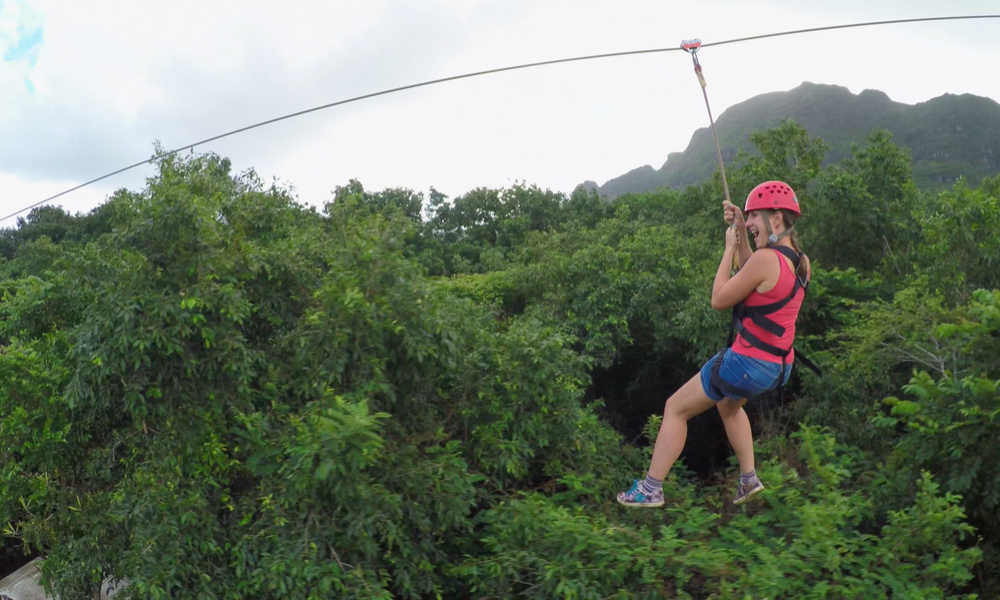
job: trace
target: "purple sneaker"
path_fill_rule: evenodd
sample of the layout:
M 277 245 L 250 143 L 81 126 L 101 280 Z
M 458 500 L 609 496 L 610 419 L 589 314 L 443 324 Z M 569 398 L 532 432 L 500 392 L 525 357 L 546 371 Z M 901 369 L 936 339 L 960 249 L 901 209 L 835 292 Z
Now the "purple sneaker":
M 764 490 L 764 486 L 756 475 L 747 481 L 740 480 L 737 493 L 733 503 L 737 505 L 745 502 L 751 498 L 755 494 Z
M 654 508 L 663 506 L 664 500 L 662 489 L 649 494 L 643 493 L 640 489 L 640 482 L 635 479 L 632 486 L 628 491 L 617 494 L 617 501 L 621 504 L 628 507 L 643 507 Z

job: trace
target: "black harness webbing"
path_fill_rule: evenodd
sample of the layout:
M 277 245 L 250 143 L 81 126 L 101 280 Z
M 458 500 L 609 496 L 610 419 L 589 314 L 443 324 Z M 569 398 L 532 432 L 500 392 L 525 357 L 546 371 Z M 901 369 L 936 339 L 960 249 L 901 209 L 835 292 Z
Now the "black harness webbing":
M 752 346 L 782 359 L 782 367 L 778 382 L 784 380 L 786 365 L 785 361 L 792 348 L 781 348 L 765 342 L 745 328 L 744 321 L 748 319 L 765 331 L 780 338 L 787 330 L 767 317 L 785 307 L 798 293 L 800 289 L 806 294 L 809 284 L 808 279 L 799 277 L 797 271 L 799 264 L 799 254 L 785 246 L 772 246 L 771 248 L 788 258 L 792 262 L 795 275 L 795 283 L 790 294 L 783 299 L 766 305 L 748 306 L 742 302 L 733 307 L 730 328 L 726 345 L 726 350 L 732 346 L 737 333 Z M 748 398 L 753 395 L 750 391 L 729 383 L 718 374 L 725 350 L 717 355 L 711 370 L 710 384 L 719 394 L 733 398 Z M 822 378 L 822 372 L 812 361 L 796 350 L 795 359 Z

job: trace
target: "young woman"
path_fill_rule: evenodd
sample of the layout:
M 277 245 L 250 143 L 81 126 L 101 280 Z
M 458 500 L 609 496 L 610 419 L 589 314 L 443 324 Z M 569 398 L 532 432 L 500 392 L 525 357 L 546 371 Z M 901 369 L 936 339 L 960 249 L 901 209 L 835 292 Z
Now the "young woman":
M 736 334 L 733 344 L 704 364 L 701 370 L 667 400 L 661 425 L 645 480 L 635 481 L 629 490 L 618 495 L 618 502 L 629 507 L 658 507 L 663 505 L 662 482 L 684 447 L 689 419 L 715 406 L 722 417 L 727 435 L 739 462 L 741 477 L 734 503 L 738 505 L 765 488 L 755 474 L 751 427 L 743 406 L 747 399 L 787 383 L 792 368 L 795 322 L 810 276 L 809 259 L 801 252 L 794 224 L 801 213 L 794 191 L 782 181 L 767 181 L 751 190 L 745 205 L 746 220 L 738 207 L 724 201 L 725 220 L 732 226 L 727 230 L 725 251 L 714 281 L 711 303 L 716 310 L 733 309 L 733 324 Z M 734 277 L 729 277 L 734 254 L 738 255 L 741 267 Z M 757 250 L 750 249 L 747 231 L 753 236 Z

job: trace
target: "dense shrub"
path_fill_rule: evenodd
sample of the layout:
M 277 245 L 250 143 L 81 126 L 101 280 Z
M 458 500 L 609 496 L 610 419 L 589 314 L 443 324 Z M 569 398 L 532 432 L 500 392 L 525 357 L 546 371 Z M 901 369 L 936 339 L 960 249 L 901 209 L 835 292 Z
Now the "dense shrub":
M 531 186 L 475 190 L 453 200 L 397 188 L 373 193 L 352 180 L 317 212 L 213 155 L 165 158 L 142 191 L 121 191 L 86 216 L 40 208 L 0 237 L 0 510 L 10 551 L 41 554 L 45 585 L 64 598 L 88 597 L 105 578 L 129 578 L 131 598 L 719 597 L 938 598 L 997 592 L 998 419 L 999 293 L 995 289 L 997 182 L 922 197 L 912 184 L 906 152 L 878 130 L 843 163 L 820 168 L 827 147 L 792 122 L 753 135 L 760 155 L 741 155 L 729 177 L 737 195 L 760 179 L 785 178 L 797 185 L 807 215 L 800 228 L 815 268 L 796 343 L 825 367 L 823 380 L 798 372 L 785 392 L 752 401 L 764 500 L 739 509 L 730 504 L 736 471 L 723 431 L 711 413 L 691 422 L 689 451 L 668 478 L 666 510 L 627 512 L 612 499 L 645 469 L 663 400 L 724 342 L 728 315 L 711 310 L 708 300 L 723 241 L 719 178 L 681 191 L 663 190 L 606 200 L 581 189 L 569 197 Z

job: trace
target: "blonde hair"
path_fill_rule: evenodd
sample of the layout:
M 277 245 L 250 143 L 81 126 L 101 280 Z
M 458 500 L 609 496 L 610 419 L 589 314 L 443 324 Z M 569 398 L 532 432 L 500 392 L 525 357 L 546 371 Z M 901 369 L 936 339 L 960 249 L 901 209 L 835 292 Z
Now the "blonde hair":
M 779 209 L 775 212 L 781 213 L 786 229 L 791 229 L 789 238 L 793 248 L 800 257 L 798 268 L 796 272 L 799 277 L 805 279 L 809 273 L 809 258 L 801 251 L 801 242 L 798 231 L 793 228 L 799 216 L 785 209 Z

